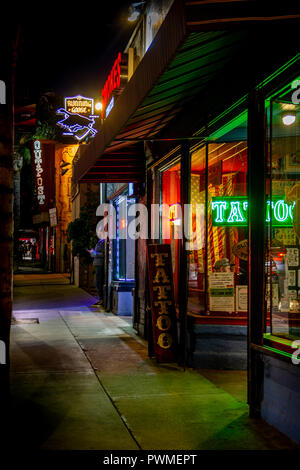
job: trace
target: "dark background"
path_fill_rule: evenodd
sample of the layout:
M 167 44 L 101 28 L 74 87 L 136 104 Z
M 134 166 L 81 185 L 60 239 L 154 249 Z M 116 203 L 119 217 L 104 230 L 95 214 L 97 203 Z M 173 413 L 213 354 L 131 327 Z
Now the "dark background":
M 132 2 L 124 0 L 99 1 L 95 3 L 91 3 L 85 0 L 85 2 L 55 4 L 51 3 L 44 5 L 41 9 L 29 4 L 23 16 L 16 5 L 16 12 L 7 13 L 6 18 L 2 17 L 1 40 L 1 58 L 6 57 L 10 47 L 10 43 L 16 36 L 19 30 L 19 40 L 17 50 L 16 73 L 16 106 L 36 102 L 41 94 L 51 91 L 63 96 L 79 94 L 96 98 L 100 98 L 102 88 L 119 51 L 123 51 L 131 35 L 136 23 L 128 23 L 128 9 Z

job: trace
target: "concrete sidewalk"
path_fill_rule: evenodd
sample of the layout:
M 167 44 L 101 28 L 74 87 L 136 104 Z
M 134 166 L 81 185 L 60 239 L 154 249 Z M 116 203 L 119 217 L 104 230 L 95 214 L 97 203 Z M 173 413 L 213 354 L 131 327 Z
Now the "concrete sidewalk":
M 185 371 L 175 365 L 167 364 L 159 365 L 147 357 L 147 343 L 136 335 L 131 326 L 130 318 L 117 316 L 103 311 L 93 311 L 90 307 L 96 299 L 75 286 L 63 285 L 38 285 L 15 287 L 14 314 L 17 320 L 38 318 L 39 323 L 18 323 L 12 326 L 11 341 L 12 372 L 11 376 L 13 437 L 16 448 L 57 450 L 86 449 L 108 450 L 167 449 L 171 450 L 234 449 L 297 449 L 294 444 L 266 423 L 249 419 L 246 401 L 246 373 L 237 371 L 197 371 L 189 369 Z

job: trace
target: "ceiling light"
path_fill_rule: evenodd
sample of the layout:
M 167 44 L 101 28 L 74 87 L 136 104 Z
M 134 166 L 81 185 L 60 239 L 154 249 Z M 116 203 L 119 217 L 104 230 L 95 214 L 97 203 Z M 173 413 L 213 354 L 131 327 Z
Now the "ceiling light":
M 282 121 L 285 126 L 291 126 L 296 120 L 296 113 L 289 112 L 282 114 Z
M 296 113 L 289 111 L 290 112 L 285 112 L 282 116 L 282 121 L 285 126 L 289 126 L 295 123 L 296 119 Z

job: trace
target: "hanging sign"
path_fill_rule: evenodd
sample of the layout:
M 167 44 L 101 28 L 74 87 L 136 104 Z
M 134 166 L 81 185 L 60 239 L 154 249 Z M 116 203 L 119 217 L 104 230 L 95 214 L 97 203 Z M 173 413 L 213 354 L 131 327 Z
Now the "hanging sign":
M 102 115 L 101 113 L 102 120 L 104 116 L 104 112 L 109 102 L 109 98 L 111 97 L 112 93 L 115 89 L 119 88 L 121 83 L 121 54 L 120 51 L 115 61 L 111 71 L 106 81 L 101 93 L 102 109 Z
M 154 347 L 154 351 L 158 362 L 175 362 L 177 357 L 177 325 L 173 283 L 173 275 L 170 245 L 162 245 L 150 244 L 148 247 L 148 265 L 149 277 L 150 295 L 152 318 Z
M 128 74 L 128 57 L 126 53 L 121 53 L 119 52 L 111 70 L 106 80 L 103 88 L 101 92 L 101 100 L 102 106 L 101 117 L 102 119 L 107 118 L 111 110 L 114 106 L 115 102 L 115 97 L 121 93 L 123 89 L 127 82 Z
M 94 115 L 94 100 L 91 98 L 87 98 L 80 95 L 72 97 L 65 97 L 65 107 L 57 109 L 56 114 L 64 116 L 56 124 L 65 131 L 61 134 L 67 136 L 71 136 L 80 141 L 88 137 L 94 137 L 98 131 L 94 129 L 95 119 L 100 116 Z
M 54 144 L 44 142 L 39 140 L 31 141 L 31 152 L 34 175 L 36 187 L 36 195 L 39 207 L 41 212 L 46 211 L 51 207 L 53 200 L 54 157 Z
M 243 239 L 245 240 L 242 240 L 233 245 L 232 249 L 232 253 L 238 258 L 244 261 L 247 261 L 248 263 L 248 239 Z
M 213 197 L 211 202 L 212 218 L 212 225 L 217 226 L 248 226 L 248 201 L 246 197 L 238 196 L 240 197 Z M 293 227 L 293 210 L 295 206 L 295 201 L 291 204 L 286 203 L 283 196 L 273 196 L 272 201 L 268 200 L 266 203 L 266 222 L 272 222 L 272 227 Z

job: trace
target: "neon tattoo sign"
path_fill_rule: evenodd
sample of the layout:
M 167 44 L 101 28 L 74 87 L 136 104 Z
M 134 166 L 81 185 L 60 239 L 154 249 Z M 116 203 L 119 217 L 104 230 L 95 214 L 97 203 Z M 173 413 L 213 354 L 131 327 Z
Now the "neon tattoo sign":
M 61 120 L 57 122 L 57 125 L 64 129 L 63 135 L 67 135 L 72 136 L 79 141 L 81 141 L 90 135 L 93 138 L 98 132 L 95 128 L 94 130 L 95 120 L 98 116 L 94 115 L 94 100 L 91 98 L 87 98 L 80 95 L 72 97 L 65 97 L 65 108 L 59 108 L 55 113 L 65 116 Z
M 239 197 L 213 197 L 211 202 L 212 218 L 212 226 L 248 226 L 248 201 L 246 197 Z M 266 201 L 266 217 L 265 221 L 268 223 L 272 222 L 272 227 L 293 227 L 293 210 L 295 206 L 295 202 L 292 204 L 287 204 L 282 196 L 274 196 L 272 200 Z

